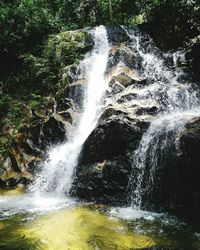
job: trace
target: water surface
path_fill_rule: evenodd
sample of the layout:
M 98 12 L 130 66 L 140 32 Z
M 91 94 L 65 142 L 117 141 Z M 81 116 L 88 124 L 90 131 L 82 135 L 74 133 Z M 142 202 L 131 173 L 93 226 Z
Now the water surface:
M 1 213 L 0 220 L 0 250 L 8 249 L 17 250 L 25 249 L 52 250 L 113 250 L 149 249 L 187 250 L 200 249 L 200 242 L 198 233 L 196 233 L 186 224 L 164 214 L 157 214 L 148 212 L 136 211 L 131 208 L 116 208 L 106 207 L 102 205 L 80 203 L 76 201 L 57 197 L 32 197 L 28 194 L 21 194 L 16 191 L 0 194 L 0 209 Z

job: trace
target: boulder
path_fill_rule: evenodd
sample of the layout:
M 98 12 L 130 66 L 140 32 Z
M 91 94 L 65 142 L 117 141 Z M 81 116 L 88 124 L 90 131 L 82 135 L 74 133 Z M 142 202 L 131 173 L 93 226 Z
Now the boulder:
M 95 128 L 86 141 L 83 147 L 81 154 L 80 160 L 80 164 L 83 165 L 90 163 L 101 161 L 107 159 L 112 159 L 112 157 L 122 155 L 128 150 L 134 150 L 137 146 L 139 142 L 144 131 L 143 128 L 144 123 L 137 121 L 133 121 L 135 120 L 130 121 L 127 116 L 111 116 L 111 117 L 102 122 Z
M 177 190 L 176 209 L 178 214 L 185 218 L 186 218 L 194 224 L 198 224 L 200 216 L 200 183 L 199 179 L 200 175 L 200 119 L 196 118 L 185 125 L 185 131 L 181 134 L 180 139 L 180 154 L 178 158 L 177 184 Z
M 108 36 L 109 43 L 114 45 L 117 44 L 118 44 L 125 41 L 130 40 L 130 39 L 126 32 L 123 28 L 122 26 L 118 25 L 111 25 L 106 27 Z
M 132 120 L 127 114 L 119 113 L 119 115 L 115 109 L 107 109 L 100 119 L 98 125 L 90 135 L 84 144 L 79 160 L 78 167 L 77 165 L 75 176 L 71 193 L 81 198 L 91 201 L 103 202 L 105 203 L 126 204 L 127 200 L 127 188 L 130 174 L 132 170 L 132 160 L 130 156 L 137 147 L 142 135 L 149 125 L 147 123 L 137 120 Z
M 71 192 L 71 194 L 83 199 L 89 201 L 101 202 L 110 204 L 119 205 L 126 204 L 127 200 L 127 192 L 126 188 L 128 185 L 129 176 L 131 172 L 131 164 L 129 155 L 128 151 L 127 153 L 119 157 L 115 157 L 111 160 L 105 160 L 89 164 L 84 165 L 80 164 L 76 170 L 76 174 L 73 182 L 73 186 Z
M 199 155 L 200 151 L 200 118 L 196 117 L 189 120 L 185 125 L 183 131 L 178 134 L 176 138 L 173 138 L 174 135 L 168 135 L 171 141 L 170 146 L 163 151 L 164 155 L 158 155 L 159 159 L 154 178 L 154 184 L 152 190 L 146 194 L 147 196 L 144 200 L 148 201 L 145 206 L 146 209 L 151 209 L 154 211 L 166 211 L 175 214 L 179 217 L 183 218 L 194 225 L 199 226 L 200 210 L 200 184 L 199 180 L 200 174 L 200 159 Z M 176 139 L 176 145 L 174 144 Z

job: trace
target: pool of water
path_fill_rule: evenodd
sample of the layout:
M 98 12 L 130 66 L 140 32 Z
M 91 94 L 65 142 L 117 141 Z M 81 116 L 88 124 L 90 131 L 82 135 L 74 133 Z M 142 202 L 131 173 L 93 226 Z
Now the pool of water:
M 137 249 L 150 250 L 195 250 L 200 249 L 200 235 L 186 224 L 164 214 L 158 214 L 141 211 L 137 211 L 130 208 L 116 208 L 106 207 L 102 205 L 81 203 L 77 201 L 64 198 L 65 197 L 31 197 L 30 195 L 15 191 L 11 191 L 7 193 L 1 193 L 0 198 L 0 249 L 4 250 L 8 249 L 17 250 L 21 249 L 28 250 L 36 249 L 41 250 L 129 250 Z

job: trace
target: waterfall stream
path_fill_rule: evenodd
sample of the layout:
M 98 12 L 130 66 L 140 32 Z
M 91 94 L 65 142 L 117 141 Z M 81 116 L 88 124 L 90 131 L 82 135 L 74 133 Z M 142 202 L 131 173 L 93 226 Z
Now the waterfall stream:
M 69 89 L 63 89 L 64 98 L 70 101 L 69 107 L 64 105 L 61 112 L 56 107 L 54 116 L 64 123 L 64 119 L 59 117 L 59 113 L 68 112 L 73 115 L 73 122 L 70 126 L 66 120 L 66 139 L 62 144 L 51 145 L 47 153 L 46 160 L 37 166 L 34 180 L 27 190 L 24 189 L 26 178 L 17 183 L 17 188 L 6 190 L 0 194 L 0 249 L 67 249 L 100 249 L 177 249 L 186 250 L 191 249 L 198 250 L 200 245 L 200 236 L 199 231 L 167 213 L 160 213 L 163 199 L 167 208 L 168 202 L 173 205 L 174 200 L 179 202 L 177 187 L 180 183 L 179 189 L 184 193 L 185 175 L 188 179 L 187 170 L 183 179 L 179 175 L 182 170 L 182 163 L 189 154 L 185 153 L 181 140 L 188 131 L 193 135 L 193 128 L 199 137 L 200 111 L 199 93 L 187 81 L 184 72 L 177 65 L 185 59 L 182 52 L 164 54 L 156 48 L 149 37 L 140 33 L 135 27 L 131 28 L 121 27 L 114 28 L 99 26 L 89 31 L 93 37 L 93 48 L 79 64 L 66 66 L 66 77 L 70 77 Z M 178 169 L 173 177 L 173 167 Z M 70 196 L 80 197 L 80 201 Z M 184 167 L 190 170 L 187 163 Z
M 72 134 L 68 141 L 66 141 L 63 145 L 59 145 L 53 148 L 49 151 L 47 159 L 42 167 L 42 170 L 38 175 L 35 182 L 30 189 L 32 193 L 41 194 L 47 192 L 59 194 L 68 194 L 70 190 L 74 168 L 76 167 L 79 155 L 83 144 L 95 126 L 101 111 L 101 100 L 107 87 L 104 74 L 106 69 L 109 47 L 106 30 L 104 26 L 100 26 L 94 29 L 94 48 L 92 53 L 88 54 L 81 64 L 81 69 L 85 71 L 87 81 L 85 93 L 85 99 L 83 102 L 83 111 L 79 120 L 72 130 Z
M 148 130 L 144 133 L 140 143 L 133 155 L 133 169 L 137 169 L 137 175 L 133 173 L 130 179 L 130 186 L 134 186 L 131 193 L 131 205 L 134 209 L 139 210 L 148 203 L 148 195 L 150 195 L 154 187 L 154 181 L 156 170 L 159 166 L 159 157 L 163 157 L 168 153 L 166 152 L 173 144 L 175 149 L 177 149 L 177 137 L 184 129 L 184 125 L 193 117 L 200 115 L 198 93 L 194 90 L 190 84 L 184 82 L 184 73 L 177 66 L 177 62 L 180 57 L 184 58 L 184 55 L 180 53 L 168 54 L 160 54 L 153 44 L 150 38 L 142 36 L 137 30 L 133 29 L 128 30 L 122 27 L 130 38 L 132 42 L 133 47 L 141 57 L 141 65 L 138 66 L 142 77 L 151 83 L 151 87 L 146 91 L 142 92 L 139 98 L 146 98 L 150 97 L 157 101 L 159 105 L 158 113 L 156 118 L 152 120 Z M 170 58 L 172 61 L 172 65 L 170 66 L 164 62 Z M 144 202 L 144 197 L 147 198 Z

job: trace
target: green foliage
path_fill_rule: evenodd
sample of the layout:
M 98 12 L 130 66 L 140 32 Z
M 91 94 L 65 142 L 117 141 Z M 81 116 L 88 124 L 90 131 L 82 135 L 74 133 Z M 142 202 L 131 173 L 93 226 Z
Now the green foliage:
M 5 156 L 8 152 L 8 150 L 11 144 L 12 140 L 11 136 L 6 135 L 6 136 L 2 134 L 0 134 L 0 158 L 1 160 L 1 156 Z
M 11 101 L 11 97 L 9 95 L 5 95 L 1 94 L 0 97 L 0 118 L 1 118 L 6 114 L 7 114 L 10 101 Z
M 146 4 L 143 8 L 145 15 L 146 23 L 145 28 L 151 35 L 160 47 L 164 49 L 174 49 L 184 45 L 186 42 L 200 34 L 200 2 L 196 0 L 191 1 L 185 0 L 168 0 L 170 1 L 162 0 L 158 0 L 156 1 L 146 1 Z
M 19 59 L 20 55 L 28 51 L 31 51 L 35 53 L 39 53 L 41 44 L 46 35 L 57 30 L 58 30 L 56 21 L 51 12 L 47 7 L 43 0 L 18 0 L 12 1 L 0 1 L 0 29 L 4 32 L 0 32 L 0 44 L 1 50 L 0 55 L 1 61 L 0 59 L 1 65 L 0 63 L 1 74 L 4 74 L 16 71 L 22 66 L 22 60 Z
M 112 20 L 110 20 L 110 15 L 109 0 L 0 0 L 0 107 L 0 131 L 6 123 L 16 128 L 20 125 L 29 107 L 35 109 L 39 108 L 44 96 L 55 94 L 60 76 L 60 70 L 66 65 L 77 63 L 88 49 L 86 42 L 88 38 L 87 33 L 83 32 L 65 32 L 68 30 L 76 29 L 88 26 L 115 24 L 141 24 L 144 29 L 149 32 L 161 47 L 167 49 L 172 49 L 181 46 L 187 41 L 200 34 L 200 3 L 196 0 L 191 1 L 185 0 L 111 0 L 112 8 Z
M 48 41 L 47 45 L 45 49 L 45 56 L 47 60 L 51 62 L 52 66 L 56 66 L 58 63 L 60 67 L 61 67 L 72 64 L 76 62 L 80 59 L 81 53 L 85 51 L 86 45 L 87 33 L 85 32 L 63 32 L 59 34 L 51 36 Z
M 8 111 L 7 109 L 6 120 L 4 121 L 2 118 L 2 122 L 5 122 L 11 127 L 17 127 L 19 126 L 21 121 L 24 117 L 23 114 L 24 116 L 25 103 L 18 99 L 14 99 L 10 97 L 9 96 L 10 101 L 11 102 L 7 103 Z
M 31 109 L 38 109 L 43 99 L 41 95 L 33 94 L 32 92 L 31 96 L 32 98 L 30 100 L 29 105 Z

